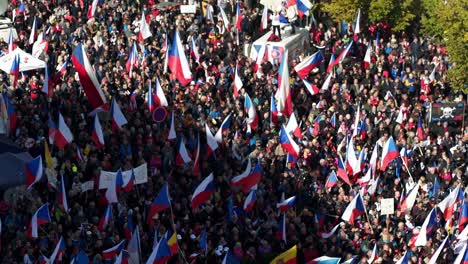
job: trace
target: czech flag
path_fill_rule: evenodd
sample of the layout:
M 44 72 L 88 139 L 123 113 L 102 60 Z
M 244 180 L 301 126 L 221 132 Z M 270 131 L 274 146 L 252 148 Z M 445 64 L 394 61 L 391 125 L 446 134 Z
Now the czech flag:
M 301 139 L 303 138 L 301 131 L 294 113 L 294 111 L 289 118 L 286 128 L 287 133 L 291 133 L 298 138 Z
M 287 212 L 289 208 L 290 208 L 295 205 L 296 196 L 293 196 L 279 203 L 277 203 L 277 208 L 280 209 L 281 212 Z
M 129 74 L 130 78 L 131 77 L 133 70 L 133 68 L 138 68 L 138 54 L 137 47 L 135 43 L 133 43 L 128 59 L 126 63 L 126 70 Z
M 124 250 L 122 250 L 117 256 L 115 260 L 114 264 L 128 264 L 129 262 L 129 258 L 130 256 L 128 251 Z
M 252 101 L 250 97 L 246 92 L 245 95 L 244 106 L 248 115 L 247 123 L 251 130 L 256 130 L 258 126 L 258 116 L 256 111 L 255 106 Z
M 279 223 L 278 226 L 278 228 L 276 234 L 277 239 L 280 240 L 284 241 L 286 244 L 286 215 L 287 214 L 283 213 Z
M 9 124 L 9 130 L 12 132 L 16 131 L 17 119 L 17 114 L 13 105 L 8 97 L 6 92 L 3 92 L 2 94 L 5 105 L 7 112 Z
M 307 0 L 297 0 L 296 4 L 298 15 L 301 19 L 304 15 L 308 15 L 309 10 L 311 9 L 313 5 Z
M 239 92 L 243 86 L 243 83 L 239 75 L 238 70 L 238 64 L 236 64 L 234 80 L 234 98 L 238 98 L 239 96 Z
M 223 133 L 227 131 L 230 127 L 231 123 L 231 114 L 229 114 L 224 120 L 221 125 L 217 132 L 216 133 L 214 137 L 218 143 L 222 143 L 222 137 Z
M 198 207 L 210 199 L 211 194 L 215 192 L 215 185 L 214 180 L 213 173 L 212 173 L 204 179 L 198 186 L 195 190 L 192 196 L 191 203 L 192 210 L 193 209 L 198 208 Z
M 106 228 L 108 224 L 109 224 L 113 217 L 112 207 L 109 203 L 109 205 L 107 205 L 104 215 L 101 217 L 99 223 L 98 228 L 100 231 L 104 231 Z
M 63 174 L 61 175 L 61 179 L 60 188 L 58 194 L 58 203 L 61 208 L 66 212 L 70 211 L 69 210 L 66 194 L 65 184 L 64 181 Z
M 330 123 L 334 129 L 336 126 L 336 121 L 337 123 L 336 118 L 336 113 L 333 113 L 332 117 L 330 119 Z
M 31 45 L 35 42 L 36 36 L 37 27 L 36 16 L 34 16 L 33 24 L 31 30 L 30 36 L 29 39 L 28 44 Z
M 110 113 L 112 121 L 112 126 L 114 130 L 115 131 L 116 131 L 122 128 L 123 126 L 124 125 L 128 123 L 127 120 L 121 110 L 115 98 L 112 100 L 111 107 L 111 111 Z
M 16 47 L 16 45 L 14 43 L 14 38 L 13 31 L 10 27 L 8 41 L 8 53 L 14 52 L 13 51 Z M 19 54 L 17 55 L 18 57 L 19 55 Z M 16 60 L 16 55 L 15 57 Z M 19 66 L 19 63 L 18 64 Z
M 414 241 L 414 246 L 420 246 L 424 247 L 432 236 L 432 232 L 437 228 L 437 213 L 436 208 L 433 208 L 427 216 L 417 236 L 416 240 L 411 239 Z M 412 245 L 409 246 L 412 247 Z
M 335 65 L 335 61 L 336 59 L 334 54 L 332 52 L 332 55 L 331 55 L 329 63 L 327 67 L 327 71 L 325 72 L 330 73 L 333 68 Z
M 439 246 L 432 256 L 428 263 L 429 264 L 436 264 L 439 256 L 443 249 L 451 245 L 448 243 L 447 243 L 449 236 L 446 236 L 446 237 Z
M 347 173 L 346 168 L 342 159 L 341 155 L 338 155 L 337 174 L 337 176 L 343 180 L 346 183 L 351 186 L 352 185 L 349 178 Z
M 468 222 L 468 205 L 465 200 L 464 200 L 460 209 L 459 223 L 458 223 L 460 231 L 461 230 L 463 230 Z
M 10 72 L 11 76 L 12 74 L 14 78 L 13 84 L 13 87 L 16 87 L 18 79 L 19 79 L 19 75 L 20 69 L 19 71 L 20 65 L 20 55 L 18 54 L 16 54 L 13 60 L 13 62 L 11 66 Z
M 352 225 L 354 225 L 354 220 L 361 215 L 365 214 L 366 210 L 365 209 L 363 200 L 360 193 L 358 193 L 350 203 L 345 210 L 341 218 L 345 221 L 349 222 Z
M 282 112 L 285 115 L 289 117 L 293 111 L 291 94 L 290 89 L 290 83 L 288 63 L 288 50 L 285 51 L 282 57 L 278 73 L 278 89 L 274 97 L 278 100 L 278 111 Z
M 65 252 L 66 248 L 65 241 L 64 241 L 62 236 L 61 236 L 50 258 L 49 259 L 48 263 L 62 262 L 62 257 Z
M 360 27 L 360 23 L 361 11 L 359 7 L 358 12 L 355 24 L 354 33 L 354 41 L 357 41 L 358 39 L 358 34 L 361 32 Z
M 326 184 L 325 182 L 325 186 L 327 189 L 331 189 L 332 188 L 337 184 L 338 180 L 336 173 L 333 171 L 332 171 L 327 179 Z
M 169 51 L 168 66 L 172 73 L 181 84 L 183 86 L 185 86 L 192 81 L 192 75 L 187 59 L 185 55 L 183 46 L 179 36 L 179 34 L 176 30 L 174 37 L 172 45 Z
M 300 148 L 299 147 L 296 143 L 286 131 L 286 130 L 283 124 L 280 133 L 280 143 L 283 149 L 295 158 L 298 159 L 299 157 Z
M 408 262 L 410 258 L 408 252 L 409 251 L 405 251 L 405 254 L 396 262 L 394 263 L 397 264 L 407 264 L 410 262 Z
M 458 185 L 449 195 L 437 205 L 443 213 L 444 215 L 444 219 L 447 221 L 452 218 L 455 208 L 455 204 L 460 201 L 464 200 L 464 195 L 463 191 L 460 187 L 460 185 Z
M 367 47 L 367 48 L 364 59 L 364 67 L 365 69 L 369 69 L 370 68 L 371 60 L 371 55 L 372 49 L 370 43 L 369 43 Z
M 27 189 L 31 189 L 34 184 L 40 181 L 43 175 L 43 167 L 41 155 L 38 156 L 26 164 L 25 168 Z
M 458 255 L 454 262 L 454 264 L 467 264 L 468 262 L 468 243 L 465 241 L 464 245 Z
M 341 258 L 331 257 L 325 256 L 321 256 L 321 257 L 313 259 L 313 260 L 307 263 L 308 264 L 338 264 L 340 262 Z
M 232 32 L 231 31 L 229 20 L 227 17 L 225 12 L 221 6 L 219 6 L 220 10 L 220 12 L 223 22 L 224 27 L 225 27 L 228 32 Z
M 152 263 L 153 264 L 163 264 L 167 262 L 170 258 L 171 257 L 171 253 L 167 240 L 165 236 L 162 236 L 156 247 L 155 246 L 149 258 L 146 263 L 148 264 Z
M 190 157 L 186 148 L 185 143 L 183 138 L 181 138 L 181 140 L 179 142 L 179 146 L 178 151 L 176 157 L 176 165 L 179 166 L 183 166 L 183 165 L 192 161 Z
M 80 42 L 75 48 L 72 55 L 72 60 L 77 72 L 78 72 L 80 84 L 81 84 L 91 106 L 95 109 L 102 107 L 105 107 L 106 102 L 107 102 L 98 80 L 95 73 L 94 69 L 90 63 L 86 55 L 83 45 Z
M 174 115 L 175 115 L 174 111 L 172 111 L 171 116 L 171 123 L 168 136 L 168 140 L 171 141 L 177 138 L 176 132 L 175 129 L 175 125 L 174 121 L 175 117 Z
M 312 96 L 318 94 L 320 91 L 320 89 L 314 84 L 309 83 L 307 80 L 303 79 L 303 82 L 306 88 Z
M 102 254 L 102 258 L 105 260 L 111 260 L 121 252 L 124 248 L 125 244 L 125 240 L 122 240 L 121 242 L 111 248 L 108 249 L 103 251 Z
M 334 62 L 335 64 L 336 65 L 343 62 L 343 61 L 346 57 L 349 52 L 349 51 L 353 44 L 353 41 L 351 41 L 348 45 L 340 54 L 336 59 Z
M 96 11 L 97 9 L 97 5 L 99 0 L 93 0 L 93 1 L 88 10 L 87 17 L 89 19 L 94 18 L 95 16 Z
M 146 96 L 146 100 L 145 100 L 149 111 L 152 112 L 155 108 L 154 101 L 153 103 L 153 98 L 152 85 L 150 80 L 148 87 L 148 91 Z
M 421 118 L 419 118 L 418 123 L 417 129 L 416 133 L 419 140 L 422 141 L 424 140 L 424 134 Z
M 260 182 L 261 177 L 263 173 L 262 168 L 260 163 L 256 163 L 258 164 L 255 166 L 253 171 L 249 173 L 247 170 L 242 174 L 233 178 L 231 181 L 231 185 L 238 187 L 242 187 L 242 191 L 245 193 L 249 192 L 252 188 Z M 248 170 L 250 170 L 250 158 L 249 160 L 249 164 L 247 167 Z
M 177 239 L 177 233 L 169 230 L 170 231 L 167 231 L 165 236 L 167 240 L 167 243 L 171 253 L 171 256 L 173 256 L 177 254 L 179 249 Z
M 38 230 L 41 225 L 48 223 L 51 221 L 48 204 L 46 203 L 39 208 L 32 217 L 30 225 L 27 233 L 28 237 L 34 238 L 38 238 Z
M 327 239 L 334 235 L 334 234 L 340 226 L 341 224 L 342 223 L 338 224 L 331 230 L 332 231 L 326 233 L 324 232 L 320 232 L 319 234 L 321 238 L 326 239 Z
M 243 207 L 244 212 L 250 212 L 253 208 L 257 200 L 256 192 L 255 190 L 251 190 L 249 194 L 246 198 L 244 202 Z
M 231 184 L 234 186 L 242 186 L 238 183 L 241 182 L 243 178 L 244 180 L 250 174 L 251 168 L 251 161 L 249 157 L 248 161 L 247 166 L 243 173 L 237 176 L 232 179 L 231 180 Z
M 295 66 L 294 69 L 298 75 L 301 79 L 305 79 L 312 70 L 320 65 L 324 59 L 322 54 L 320 50 L 312 55 L 306 58 L 300 63 Z M 301 0 L 304 1 L 309 1 L 307 0 Z
M 239 2 L 238 2 L 236 6 L 236 28 L 239 32 L 240 31 L 242 30 L 241 23 L 242 25 L 243 16 L 241 12 L 241 10 Z
M 161 189 L 158 194 L 153 201 L 148 210 L 147 221 L 147 223 L 151 223 L 151 221 L 156 214 L 165 210 L 171 208 L 170 196 L 169 195 L 168 184 L 165 184 Z
M 379 258 L 379 249 L 377 243 L 375 243 L 372 252 L 371 256 L 368 261 L 369 264 L 373 264 L 373 262 Z
M 207 152 L 208 150 L 207 156 L 212 155 L 210 154 L 215 152 L 214 151 L 218 148 L 218 144 L 215 137 L 213 136 L 209 127 L 207 123 L 205 123 L 205 129 L 207 141 L 208 148 Z
M 139 233 L 138 228 L 135 228 L 135 230 L 132 234 L 131 238 L 127 247 L 127 250 L 129 254 L 129 262 L 132 263 L 140 263 L 140 254 L 139 252 L 141 247 L 140 246 L 140 237 Z
M 159 81 L 157 77 L 156 80 L 156 84 L 155 88 L 156 92 L 153 96 L 154 102 L 156 107 L 160 106 L 165 107 L 169 106 L 168 105 L 168 102 L 164 93 L 164 91 L 163 91 Z
M 296 245 L 281 254 L 271 261 L 271 263 L 278 263 L 289 264 L 293 264 L 297 263 L 297 247 Z
M 276 126 L 278 123 L 278 115 L 279 113 L 276 104 L 274 96 L 272 94 L 270 104 L 270 126 Z
M 124 191 L 125 192 L 130 192 L 135 184 L 135 177 L 134 170 L 132 169 L 130 177 L 127 177 L 123 178 L 123 183 L 122 188 Z
M 387 167 L 394 159 L 398 158 L 400 154 L 399 153 L 396 146 L 395 141 L 394 143 L 393 137 L 390 137 L 385 143 L 383 147 L 381 159 L 381 165 L 380 169 L 381 171 L 385 171 Z
M 198 49 L 193 38 L 191 39 L 190 50 L 190 55 L 194 58 L 196 62 L 200 64 L 200 55 L 198 51 Z
M 105 146 L 104 137 L 101 125 L 97 113 L 94 118 L 94 121 L 92 133 L 92 137 L 93 141 L 98 149 L 102 148 Z
M 150 30 L 148 23 L 147 25 L 146 17 L 144 12 L 142 12 L 139 29 L 138 40 L 139 42 L 143 42 L 146 39 L 152 36 L 152 34 Z

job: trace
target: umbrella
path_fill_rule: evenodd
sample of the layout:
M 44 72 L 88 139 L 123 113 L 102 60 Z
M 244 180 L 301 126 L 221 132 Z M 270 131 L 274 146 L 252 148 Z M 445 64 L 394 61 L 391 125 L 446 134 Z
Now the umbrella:
M 1 70 L 7 73 L 10 73 L 12 64 L 14 59 L 17 54 L 19 54 L 20 58 L 20 65 L 19 70 L 20 72 L 34 70 L 38 69 L 45 68 L 45 62 L 36 58 L 35 59 L 32 55 L 25 52 L 19 48 L 16 48 L 14 51 L 4 56 L 0 57 L 0 70 Z

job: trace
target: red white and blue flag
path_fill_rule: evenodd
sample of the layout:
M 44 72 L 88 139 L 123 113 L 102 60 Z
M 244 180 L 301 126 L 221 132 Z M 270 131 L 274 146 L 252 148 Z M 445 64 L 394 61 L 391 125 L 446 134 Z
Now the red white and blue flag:
M 464 193 L 459 184 L 455 189 L 448 194 L 447 197 L 443 200 L 437 205 L 440 209 L 444 215 L 444 219 L 447 221 L 452 218 L 453 215 L 455 211 L 455 204 L 463 200 L 464 200 Z
M 16 47 L 16 45 L 14 43 L 14 36 L 13 29 L 10 28 L 8 38 L 8 53 L 14 52 L 13 51 Z M 19 64 L 18 62 L 18 66 L 19 68 Z
M 231 31 L 229 20 L 226 15 L 226 14 L 221 6 L 218 8 L 220 8 L 220 12 L 223 22 L 224 27 L 225 27 L 228 32 L 232 32 Z
M 65 253 L 66 247 L 65 242 L 62 235 L 57 243 L 55 248 L 53 252 L 48 261 L 48 263 L 61 263 L 62 261 L 63 254 Z
M 295 136 L 300 139 L 304 138 L 303 137 L 300 127 L 295 116 L 295 115 L 294 111 L 289 118 L 286 128 L 287 133 L 291 133 Z
M 101 108 L 105 108 L 105 105 L 107 102 L 98 80 L 95 73 L 94 69 L 90 63 L 86 55 L 83 45 L 80 42 L 75 48 L 72 55 L 72 60 L 77 72 L 78 72 L 80 84 L 81 84 L 90 104 L 94 109 Z
M 332 188 L 337 184 L 338 180 L 337 176 L 335 172 L 336 171 L 332 171 L 327 179 L 326 184 L 325 182 L 325 186 L 327 189 L 331 189 Z
M 295 158 L 298 159 L 299 157 L 299 155 L 300 149 L 296 142 L 294 141 L 286 130 L 284 126 L 284 124 L 281 129 L 279 139 L 280 139 L 280 143 L 283 149 Z
M 190 157 L 186 148 L 184 139 L 182 136 L 179 142 L 179 146 L 178 151 L 176 157 L 176 165 L 178 166 L 182 166 L 192 161 Z
M 58 194 L 58 203 L 61 208 L 66 212 L 70 211 L 69 210 L 66 193 L 65 182 L 64 183 L 63 173 L 61 176 L 60 188 Z
M 304 80 L 312 70 L 320 65 L 324 59 L 322 54 L 320 50 L 312 55 L 306 58 L 300 63 L 295 66 L 294 69 L 299 77 Z
M 97 5 L 99 1 L 100 0 L 93 0 L 93 1 L 88 10 L 87 16 L 88 20 L 95 17 L 95 16 L 97 9 Z
M 250 97 L 246 92 L 245 95 L 244 106 L 245 108 L 247 113 L 248 119 L 247 117 L 247 122 L 248 128 L 250 128 L 252 130 L 256 130 L 258 126 L 258 116 L 256 111 L 255 106 Z
M 390 137 L 385 143 L 383 147 L 381 158 L 381 165 L 380 169 L 381 171 L 385 171 L 388 165 L 394 160 L 400 156 L 400 154 L 393 139 L 393 137 Z
M 111 260 L 121 252 L 124 248 L 125 244 L 125 240 L 122 240 L 121 242 L 111 248 L 108 249 L 103 251 L 102 254 L 102 258 L 105 260 Z
M 13 75 L 13 87 L 16 87 L 18 79 L 19 79 L 19 75 L 20 69 L 19 71 L 20 65 L 20 54 L 16 54 L 13 60 L 10 71 L 10 75 Z
M 293 206 L 294 206 L 296 200 L 296 196 L 293 196 L 279 203 L 277 203 L 277 208 L 280 209 L 281 212 L 286 212 Z
M 146 17 L 144 12 L 142 12 L 139 28 L 138 40 L 139 42 L 143 42 L 146 39 L 152 36 L 149 26 L 146 20 Z
M 351 225 L 355 225 L 354 224 L 355 219 L 361 215 L 365 214 L 366 212 L 363 200 L 360 193 L 358 193 L 350 203 L 345 210 L 341 218 L 345 221 L 349 222 Z
M 37 32 L 35 31 L 37 31 L 37 27 L 36 16 L 34 16 L 33 24 L 31 30 L 30 36 L 29 39 L 28 44 L 31 45 L 34 43 L 37 36 L 36 37 Z
M 191 39 L 190 48 L 190 52 L 191 56 L 195 59 L 196 62 L 200 64 L 200 55 L 198 51 L 198 47 L 197 47 L 193 38 Z
M 243 16 L 241 11 L 240 4 L 241 3 L 237 2 L 236 9 L 236 27 L 237 31 L 241 31 L 242 29 L 242 24 Z
M 433 208 L 427 216 L 418 234 L 416 239 L 411 239 L 410 246 L 410 247 L 417 246 L 415 247 L 421 246 L 423 247 L 427 245 L 427 243 L 430 239 L 434 231 L 436 230 L 438 222 L 437 217 L 437 209 Z M 414 240 L 414 244 L 412 243 Z
M 244 173 L 238 176 L 234 177 L 231 181 L 232 186 L 241 187 L 243 192 L 246 193 L 248 192 L 255 186 L 260 182 L 263 172 L 262 167 L 260 162 L 258 162 L 256 166 L 254 168 L 252 172 Z M 247 167 L 248 170 L 250 170 L 250 160 L 249 158 L 249 163 Z
M 153 98 L 155 106 L 157 107 L 162 106 L 162 107 L 166 107 L 168 106 L 168 102 L 164 93 L 164 91 L 163 91 L 158 78 L 156 78 L 156 83 L 155 88 L 156 92 L 153 94 Z
M 256 193 L 256 191 L 255 190 L 251 190 L 249 194 L 246 198 L 244 202 L 243 207 L 244 212 L 250 212 L 253 208 L 257 200 Z
M 175 129 L 175 113 L 176 112 L 172 111 L 171 116 L 171 122 L 168 136 L 168 140 L 171 141 L 177 138 L 176 132 Z
M 180 82 L 182 86 L 185 86 L 192 81 L 192 74 L 186 57 L 184 52 L 184 48 L 180 39 L 179 33 L 176 30 L 174 37 L 172 45 L 169 51 L 168 66 L 175 78 Z
M 29 162 L 27 163 L 25 167 L 27 189 L 31 189 L 33 185 L 41 180 L 43 175 L 43 168 L 42 159 L 40 155 L 39 156 L 33 159 Z
M 128 59 L 126 63 L 126 70 L 129 74 L 129 76 L 131 76 L 134 68 L 138 68 L 138 57 L 139 59 L 136 43 L 133 43 L 132 47 L 130 51 Z
M 234 94 L 233 92 L 234 98 L 238 98 L 239 96 L 239 92 L 243 86 L 243 83 L 240 77 L 239 78 L 238 68 L 238 64 L 236 64 L 234 80 L 234 87 L 233 85 Z
M 468 204 L 464 199 L 463 202 L 460 208 L 460 214 L 458 222 L 458 226 L 461 231 L 465 228 L 468 223 Z
M 41 225 L 48 223 L 51 221 L 48 204 L 47 203 L 43 205 L 38 209 L 37 210 L 32 217 L 30 225 L 27 232 L 28 237 L 33 238 L 38 238 L 38 230 Z
M 419 118 L 418 123 L 417 129 L 416 133 L 419 140 L 422 141 L 424 140 L 424 134 L 421 118 Z
M 111 113 L 110 111 L 112 122 L 112 126 L 114 131 L 116 131 L 122 128 L 123 126 L 124 125 L 128 123 L 127 120 L 121 110 L 118 103 L 115 98 L 112 100 L 111 107 Z
M 198 208 L 201 205 L 210 199 L 211 195 L 215 192 L 215 185 L 214 180 L 213 173 L 212 173 L 204 179 L 197 187 L 192 195 L 191 204 L 192 209 Z
M 278 123 L 278 114 L 279 114 L 273 94 L 272 94 L 270 102 L 270 126 L 276 126 Z
M 106 229 L 110 222 L 113 218 L 112 204 L 111 206 L 110 204 L 108 205 L 107 206 L 103 216 L 100 219 L 99 224 L 98 226 L 99 230 L 103 231 Z
M 284 241 L 286 244 L 286 213 L 283 213 L 280 220 L 276 234 L 277 239 Z
M 306 0 L 297 0 L 296 4 L 298 15 L 301 19 L 304 15 L 308 15 L 310 9 L 311 9 L 313 5 L 310 1 Z
M 208 151 L 207 156 L 208 156 L 212 153 L 218 148 L 218 144 L 215 137 L 213 135 L 207 123 L 205 123 L 205 128 L 207 143 L 208 148 L 207 153 Z
M 148 210 L 147 221 L 147 223 L 151 223 L 152 220 L 154 216 L 158 213 L 171 208 L 170 196 L 169 195 L 168 184 L 165 184 L 161 189 L 158 194 L 153 201 Z
M 94 120 L 92 133 L 92 137 L 93 141 L 98 149 L 101 148 L 103 148 L 105 146 L 104 137 L 102 129 L 102 127 L 99 120 L 98 115 L 95 115 Z
M 304 79 L 303 78 L 303 82 L 306 88 L 309 92 L 311 95 L 315 95 L 319 93 L 320 89 L 315 84 L 311 84 L 311 83 Z
M 231 121 L 231 114 L 229 114 L 224 120 L 215 135 L 215 138 L 218 143 L 222 143 L 222 141 L 223 133 L 230 129 Z

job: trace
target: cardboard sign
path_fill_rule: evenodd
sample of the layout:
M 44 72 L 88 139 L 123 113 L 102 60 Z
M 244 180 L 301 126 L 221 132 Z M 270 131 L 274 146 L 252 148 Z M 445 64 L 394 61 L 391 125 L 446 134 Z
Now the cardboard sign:
M 181 14 L 195 14 L 196 12 L 196 7 L 198 6 L 194 5 L 182 5 L 181 4 L 180 9 Z
M 389 215 L 394 214 L 394 198 L 386 198 L 381 200 L 381 215 Z
M 99 189 L 106 189 L 110 186 L 111 186 L 113 181 L 115 180 L 116 172 L 102 171 L 101 172 L 99 180 Z M 135 184 L 139 184 L 146 183 L 148 179 L 147 164 L 145 163 L 133 169 L 135 176 Z M 122 171 L 122 175 L 124 182 L 127 182 L 131 176 L 132 170 Z

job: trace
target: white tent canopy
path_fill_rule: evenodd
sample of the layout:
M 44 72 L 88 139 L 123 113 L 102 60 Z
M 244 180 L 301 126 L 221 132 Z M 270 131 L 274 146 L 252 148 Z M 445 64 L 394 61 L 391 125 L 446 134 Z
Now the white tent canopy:
M 9 74 L 15 57 L 17 53 L 18 54 L 20 55 L 20 65 L 19 70 L 20 72 L 34 70 L 38 69 L 45 68 L 45 62 L 36 58 L 35 59 L 32 55 L 25 52 L 19 48 L 16 48 L 14 51 L 4 56 L 0 57 L 0 70 L 1 70 Z

